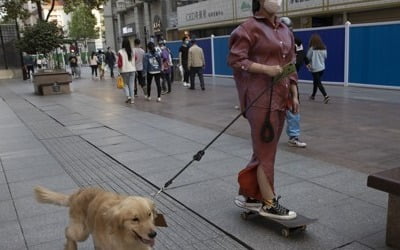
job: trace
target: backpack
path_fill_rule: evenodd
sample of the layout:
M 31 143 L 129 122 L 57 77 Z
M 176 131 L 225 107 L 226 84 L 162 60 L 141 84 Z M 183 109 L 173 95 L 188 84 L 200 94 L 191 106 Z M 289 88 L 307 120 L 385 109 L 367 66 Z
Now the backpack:
M 159 59 L 157 55 L 159 54 L 153 54 L 149 53 L 149 59 L 148 57 L 149 63 L 151 66 L 152 71 L 160 71 L 161 69 L 160 70 Z

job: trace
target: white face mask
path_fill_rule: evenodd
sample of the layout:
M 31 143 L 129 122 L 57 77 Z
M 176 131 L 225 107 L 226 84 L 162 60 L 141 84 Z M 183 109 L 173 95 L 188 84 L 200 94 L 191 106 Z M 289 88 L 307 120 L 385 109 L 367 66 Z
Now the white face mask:
M 263 8 L 269 13 L 274 14 L 278 12 L 278 10 L 280 10 L 282 4 L 282 0 L 265 0 L 264 3 Z

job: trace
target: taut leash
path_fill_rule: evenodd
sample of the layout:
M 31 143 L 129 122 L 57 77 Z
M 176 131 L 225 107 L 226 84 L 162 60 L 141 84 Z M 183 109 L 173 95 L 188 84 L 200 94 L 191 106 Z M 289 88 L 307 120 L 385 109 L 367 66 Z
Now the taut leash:
M 178 173 L 165 183 L 163 187 L 159 189 L 157 193 L 156 193 L 151 197 L 154 199 L 169 186 L 170 186 L 177 177 L 183 172 L 195 161 L 200 161 L 205 154 L 205 151 L 237 120 L 246 113 L 261 96 L 265 94 L 269 87 L 266 87 L 246 108 L 246 109 L 237 115 L 224 129 L 201 150 L 196 153 L 193 157 L 191 161 L 186 164 Z M 267 142 L 272 141 L 274 137 L 274 133 L 272 125 L 271 126 L 269 117 L 271 112 L 272 96 L 273 86 L 284 78 L 296 71 L 295 65 L 291 63 L 283 67 L 283 71 L 280 75 L 273 78 L 272 83 L 270 89 L 270 105 L 268 113 L 262 131 L 262 139 Z M 266 130 L 270 130 L 267 138 L 265 135 Z

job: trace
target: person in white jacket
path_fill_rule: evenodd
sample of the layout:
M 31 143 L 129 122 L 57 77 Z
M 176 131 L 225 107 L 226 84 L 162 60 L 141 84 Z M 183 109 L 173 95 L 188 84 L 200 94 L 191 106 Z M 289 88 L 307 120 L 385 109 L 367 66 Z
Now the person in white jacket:
M 118 51 L 118 68 L 124 82 L 124 87 L 125 93 L 127 98 L 126 103 L 130 103 L 133 104 L 134 102 L 134 81 L 136 69 L 135 64 L 135 54 L 131 47 L 129 39 L 125 37 L 122 42 L 122 47 L 123 48 Z
M 311 72 L 313 77 L 313 91 L 310 97 L 310 100 L 315 100 L 315 96 L 318 88 L 324 96 L 324 103 L 326 104 L 329 102 L 330 98 L 326 92 L 325 88 L 322 84 L 321 79 L 325 69 L 325 61 L 327 57 L 327 50 L 325 45 L 319 35 L 315 33 L 311 36 L 309 44 L 309 48 L 307 53 L 307 57 L 309 61 L 308 68 Z

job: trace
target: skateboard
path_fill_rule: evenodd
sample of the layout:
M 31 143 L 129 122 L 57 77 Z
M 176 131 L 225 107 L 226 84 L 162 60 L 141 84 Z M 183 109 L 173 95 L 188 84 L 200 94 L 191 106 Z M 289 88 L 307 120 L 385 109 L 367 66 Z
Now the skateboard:
M 280 229 L 281 235 L 285 237 L 289 237 L 292 234 L 298 232 L 304 232 L 309 224 L 311 224 L 317 221 L 317 219 L 313 219 L 297 214 L 297 216 L 295 219 L 287 220 L 278 219 L 262 216 L 260 214 L 260 216 L 264 218 L 268 221 L 273 223 L 279 225 Z M 259 208 L 259 207 L 250 208 L 244 207 L 244 201 L 243 201 L 239 199 L 235 199 L 235 204 L 239 207 L 245 210 L 241 213 L 241 217 L 243 220 L 247 220 L 251 215 L 259 215 Z

